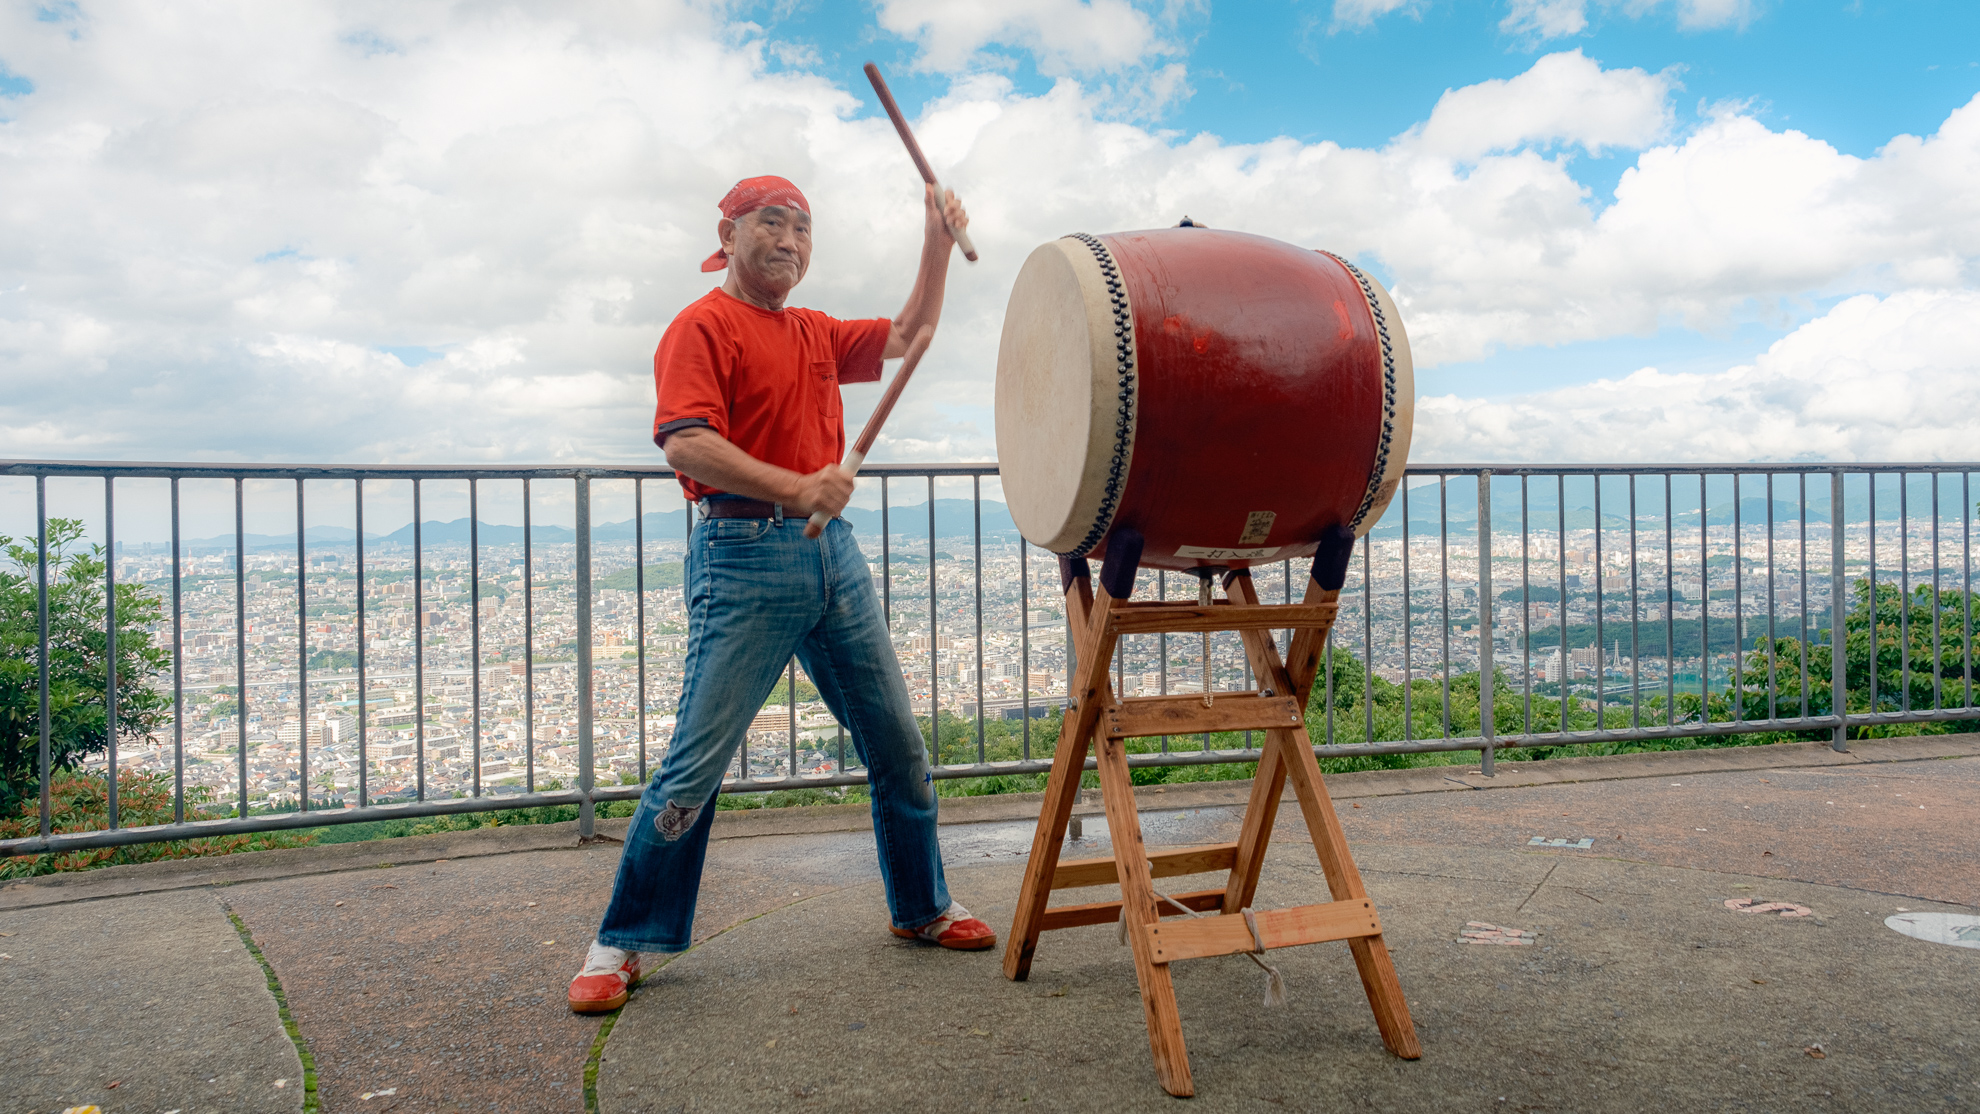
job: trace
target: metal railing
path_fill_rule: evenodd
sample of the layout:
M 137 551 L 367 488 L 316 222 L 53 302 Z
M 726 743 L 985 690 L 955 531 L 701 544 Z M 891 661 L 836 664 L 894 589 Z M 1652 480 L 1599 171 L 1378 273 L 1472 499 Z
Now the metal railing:
M 573 804 L 588 835 L 598 802 L 636 798 L 665 748 L 687 616 L 673 567 L 648 558 L 683 557 L 692 517 L 665 467 L 349 467 L 1 461 L 0 516 L 18 511 L 32 488 L 38 639 L 40 834 L 0 842 L 0 856 L 352 822 Z M 1416 466 L 1384 518 L 1360 545 L 1309 713 L 1323 758 L 1476 750 L 1488 774 L 1498 750 L 1761 732 L 1819 732 L 1841 750 L 1849 729 L 1980 717 L 1973 700 L 1972 464 L 1706 465 Z M 863 540 L 918 714 L 927 716 L 939 779 L 1047 772 L 1070 662 L 1055 556 L 1024 543 L 983 489 L 996 464 L 868 465 L 851 519 Z M 107 828 L 52 832 L 48 569 L 51 484 L 57 504 L 100 509 L 104 604 Z M 862 784 L 844 729 L 799 698 L 805 679 L 791 661 L 781 710 L 758 716 L 725 793 Z M 169 647 L 170 744 L 119 732 L 117 597 L 120 572 L 148 582 L 170 610 L 153 634 Z M 1113 669 L 1122 695 L 1252 687 L 1236 637 L 1213 638 L 1207 659 L 1196 640 L 1146 634 L 1123 639 Z M 1246 734 L 1141 742 L 1131 766 L 1253 762 L 1256 740 Z M 117 783 L 130 767 L 172 775 L 173 823 L 122 825 Z M 1852 682 L 1848 657 L 1824 652 L 1855 606 L 1876 660 Z M 1304 591 L 1305 567 L 1255 569 L 1261 597 L 1293 601 Z M 182 501 L 195 494 L 205 516 L 231 517 L 231 537 L 186 539 Z M 147 519 L 171 540 L 119 545 L 119 490 L 125 519 Z M 411 511 L 406 529 L 366 534 L 366 503 Z M 292 486 L 294 538 L 250 535 L 246 524 L 286 510 Z M 482 522 L 489 499 L 519 495 L 520 530 Z M 349 504 L 349 531 L 310 524 L 326 493 Z M 1162 573 L 1151 578 L 1158 598 L 1195 597 L 1196 578 Z M 439 540 L 425 537 L 436 498 L 466 511 Z M 632 510 L 627 522 L 593 523 L 600 498 Z M 202 799 L 226 799 L 230 815 L 187 818 Z M 569 512 L 570 528 L 539 523 L 545 501 Z M 189 759 L 188 727 L 198 717 L 211 729 Z M 665 511 L 648 511 L 650 480 L 663 480 Z M 1894 634 L 1898 661 L 1887 678 L 1883 644 Z M 600 785 L 601 764 L 628 784 Z

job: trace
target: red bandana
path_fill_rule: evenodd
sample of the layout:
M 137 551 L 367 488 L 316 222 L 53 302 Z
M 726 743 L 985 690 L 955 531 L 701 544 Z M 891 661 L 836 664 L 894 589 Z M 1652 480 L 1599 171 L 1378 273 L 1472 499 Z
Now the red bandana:
M 758 209 L 770 206 L 780 206 L 802 210 L 807 214 L 811 213 L 809 203 L 795 185 L 786 179 L 775 176 L 760 176 L 739 181 L 719 203 L 722 216 L 732 221 Z M 729 265 L 726 252 L 719 248 L 700 265 L 703 272 L 721 271 Z

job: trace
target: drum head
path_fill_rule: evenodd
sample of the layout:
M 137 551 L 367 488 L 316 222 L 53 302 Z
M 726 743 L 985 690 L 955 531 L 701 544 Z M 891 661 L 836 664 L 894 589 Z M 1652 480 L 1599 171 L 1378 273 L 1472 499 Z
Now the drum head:
M 1095 522 L 1109 519 L 1128 470 L 1133 444 L 1136 391 L 1122 389 L 1122 375 L 1133 376 L 1133 339 L 1125 288 L 1102 270 L 1101 256 L 1081 239 L 1069 237 L 1043 244 L 1028 257 L 1014 283 L 1000 340 L 995 392 L 996 441 L 1005 496 L 1016 526 L 1025 537 L 1053 552 L 1070 552 L 1081 545 Z
M 1404 479 L 1408 451 L 1413 435 L 1414 401 L 1413 359 L 1402 316 L 1385 286 L 1342 257 L 1322 251 L 1348 271 L 1361 288 L 1383 343 L 1381 347 L 1386 381 L 1383 438 L 1365 496 L 1350 524 L 1357 537 L 1368 534 L 1382 517 Z

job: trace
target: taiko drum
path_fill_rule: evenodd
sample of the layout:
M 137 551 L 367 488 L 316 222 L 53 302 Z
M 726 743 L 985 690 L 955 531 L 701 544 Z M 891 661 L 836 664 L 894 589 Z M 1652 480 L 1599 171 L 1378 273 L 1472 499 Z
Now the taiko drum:
M 1141 533 L 1141 565 L 1182 570 L 1241 567 L 1311 555 L 1323 534 L 1338 526 L 1362 535 L 1377 522 L 1402 478 L 1411 432 L 1414 379 L 1407 340 L 1397 308 L 1380 283 L 1340 257 L 1260 236 L 1185 225 L 1177 228 L 1099 235 L 1075 234 L 1039 246 L 1022 265 L 1009 302 L 999 349 L 995 399 L 997 441 L 1004 494 L 1019 531 L 1034 544 L 1069 557 L 1103 554 L 1109 534 L 1127 527 Z

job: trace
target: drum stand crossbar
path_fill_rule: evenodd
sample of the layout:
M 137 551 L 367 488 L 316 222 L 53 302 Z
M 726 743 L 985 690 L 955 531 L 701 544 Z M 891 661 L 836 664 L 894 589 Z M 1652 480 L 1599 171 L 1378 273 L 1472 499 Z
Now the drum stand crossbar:
M 1304 723 L 1304 708 L 1333 621 L 1354 538 L 1343 529 L 1323 542 L 1301 604 L 1262 605 L 1245 570 L 1225 575 L 1226 598 L 1207 607 L 1195 602 L 1130 602 L 1141 539 L 1129 531 L 1115 530 L 1097 594 L 1085 560 L 1062 560 L 1062 578 L 1078 659 L 1071 689 L 1078 699 L 1065 715 L 1005 956 L 1005 975 L 1025 980 L 1043 931 L 1124 921 L 1144 1005 L 1153 1061 L 1160 1084 L 1170 1095 L 1189 1096 L 1194 1091 L 1169 965 L 1174 961 L 1339 940 L 1348 941 L 1385 1047 L 1400 1058 L 1417 1059 L 1421 1051 L 1383 935 L 1324 784 Z M 1144 848 L 1124 743 L 1131 737 L 1261 729 L 1266 737 L 1237 841 L 1150 854 Z M 1112 692 L 1107 677 L 1118 639 L 1130 633 L 1237 631 L 1261 687 L 1250 693 L 1123 698 Z M 1290 780 L 1331 892 L 1331 902 L 1240 915 L 1252 904 L 1281 796 Z M 1114 857 L 1061 861 L 1060 853 L 1090 746 L 1095 753 Z M 1053 890 L 1118 883 L 1123 900 L 1047 907 Z M 1228 870 L 1222 887 L 1159 895 L 1153 879 Z M 1284 662 L 1269 631 L 1294 631 Z M 1220 916 L 1184 918 L 1177 905 Z

